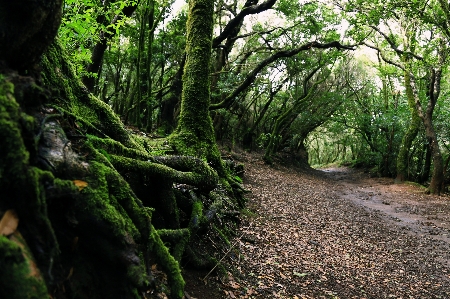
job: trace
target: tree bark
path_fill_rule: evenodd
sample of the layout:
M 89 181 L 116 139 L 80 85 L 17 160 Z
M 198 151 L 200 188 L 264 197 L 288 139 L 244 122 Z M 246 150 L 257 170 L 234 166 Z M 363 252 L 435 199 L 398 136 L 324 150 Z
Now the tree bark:
M 438 98 L 440 94 L 440 85 L 442 73 L 441 69 L 436 70 L 432 69 L 430 73 L 430 77 L 428 97 L 429 98 L 426 111 L 424 113 L 418 92 L 417 90 L 414 76 L 410 72 L 411 81 L 410 85 L 412 89 L 417 110 L 425 128 L 425 134 L 430 143 L 433 165 L 433 172 L 429 188 L 429 193 L 440 195 L 441 190 L 443 183 L 443 169 L 444 165 L 437 137 L 432 120 L 433 112 Z
M 397 162 L 396 166 L 397 170 L 396 181 L 398 182 L 402 182 L 408 179 L 408 164 L 409 154 L 412 143 L 418 134 L 421 123 L 421 119 L 418 113 L 414 97 L 413 90 L 411 87 L 411 80 L 409 72 L 405 70 L 404 75 L 406 94 L 410 111 L 411 118 L 410 123 L 406 132 L 402 140 L 397 158 Z
M 61 22 L 61 9 L 62 1 L 28 0 L 20 1 L 0 1 L 0 58 L 8 67 L 18 70 L 22 72 L 28 69 L 33 69 L 34 65 L 38 62 L 44 52 L 53 40 Z
M 317 85 L 324 81 L 326 79 L 323 79 L 313 83 L 312 86 L 308 87 L 308 83 L 312 78 L 324 65 L 320 65 L 311 72 L 304 79 L 302 85 L 302 93 L 295 101 L 292 107 L 289 108 L 280 115 L 276 120 L 271 133 L 268 145 L 265 152 L 264 159 L 267 163 L 272 163 L 272 157 L 276 152 L 280 144 L 281 138 L 280 132 L 285 128 L 288 123 L 292 121 L 292 117 L 297 115 L 301 111 L 298 111 L 302 103 L 304 103 L 313 96 L 313 92 L 317 89 Z
M 186 61 L 182 78 L 183 86 L 181 104 L 181 110 L 177 128 L 171 136 L 171 142 L 180 153 L 188 154 L 193 156 L 202 157 L 213 163 L 220 164 L 220 157 L 215 140 L 214 130 L 209 112 L 210 100 L 210 66 L 214 1 L 212 0 L 190 0 L 187 27 L 186 50 Z

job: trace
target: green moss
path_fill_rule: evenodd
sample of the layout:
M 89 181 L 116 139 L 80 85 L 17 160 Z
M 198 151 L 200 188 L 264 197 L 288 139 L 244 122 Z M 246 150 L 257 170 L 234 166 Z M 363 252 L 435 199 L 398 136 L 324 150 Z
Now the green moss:
M 108 153 L 110 153 L 127 157 L 135 159 L 148 160 L 153 161 L 153 156 L 146 152 L 141 149 L 132 148 L 124 146 L 122 143 L 117 141 L 110 138 L 100 138 L 96 136 L 92 135 L 87 135 L 89 143 L 94 147 L 98 149 L 102 149 Z
M 80 226 L 90 226 L 93 237 L 83 235 L 79 243 L 88 246 L 86 242 L 93 242 L 91 245 L 102 254 L 102 259 L 110 262 L 112 267 L 122 258 L 133 259 L 133 262 L 122 262 L 125 267 L 122 273 L 125 279 L 119 284 L 114 285 L 113 289 L 128 290 L 129 294 L 137 294 L 137 287 L 141 287 L 147 283 L 147 266 L 145 262 L 152 252 L 168 273 L 173 298 L 182 298 L 184 285 L 178 262 L 172 257 L 151 224 L 151 209 L 145 208 L 136 197 L 128 184 L 114 168 L 109 160 L 113 160 L 106 149 L 97 149 L 88 141 L 83 152 L 88 153 L 89 171 L 84 178 L 78 178 L 86 181 L 89 185 L 80 191 L 73 181 L 67 180 L 55 179 L 51 173 L 30 165 L 30 152 L 24 142 L 23 132 L 33 132 L 35 124 L 34 118 L 22 113 L 14 97 L 14 86 L 4 80 L 0 83 L 0 137 L 8 143 L 0 148 L 0 186 L 2 190 L 2 207 L 17 206 L 20 217 L 28 220 L 24 223 L 32 235 L 42 239 L 45 245 L 44 254 L 40 256 L 40 264 L 46 275 L 51 275 L 53 261 L 58 260 L 59 246 L 52 225 L 48 217 L 46 191 L 49 186 L 53 197 L 72 198 L 74 205 L 72 212 Z M 141 147 L 128 142 L 135 150 L 131 149 L 109 139 L 104 139 L 108 149 L 113 148 L 139 158 L 149 159 L 150 157 Z M 19 250 L 11 266 L 6 268 L 11 279 L 19 279 L 25 275 L 26 262 L 20 261 Z M 2 238 L 0 245 L 0 256 L 10 257 L 13 246 Z M 87 259 L 81 259 L 75 267 L 77 272 L 82 273 L 84 268 L 88 272 L 94 270 Z M 25 293 L 30 289 L 27 285 L 29 281 L 25 279 L 20 283 L 13 283 L 23 291 L 18 293 L 17 298 L 28 298 Z M 153 162 L 162 172 L 171 173 L 173 169 Z M 180 259 L 184 246 L 178 246 L 174 253 Z M 191 180 L 200 181 L 199 177 L 188 172 L 187 177 Z M 11 283 L 6 279 L 1 279 L 0 285 L 9 292 L 9 286 L 4 287 L 4 283 Z M 35 298 L 42 298 L 40 289 L 36 289 Z M 68 105 L 71 114 L 81 112 Z M 177 178 L 185 174 L 176 171 L 173 177 Z M 75 94 L 65 94 L 76 101 Z M 86 287 L 84 283 L 78 285 L 75 280 L 73 284 Z M 16 295 L 8 293 L 8 299 Z M 67 83 L 67 89 L 73 83 Z M 88 116 L 89 121 L 96 120 Z
M 159 230 L 156 230 L 161 239 L 165 242 L 170 242 L 172 248 L 172 256 L 179 262 L 180 262 L 186 246 L 190 239 L 190 233 L 189 229 L 180 229 L 174 230 L 163 229 Z
M 408 164 L 409 154 L 412 143 L 416 137 L 419 131 L 420 126 L 422 122 L 419 116 L 416 106 L 414 98 L 413 91 L 411 87 L 411 80 L 409 71 L 405 71 L 404 74 L 405 86 L 409 109 L 411 114 L 411 118 L 409 126 L 405 134 L 402 139 L 397 158 L 396 167 L 397 174 L 396 181 L 401 182 L 408 178 Z
M 213 226 L 214 230 L 215 230 L 225 243 L 229 246 L 231 246 L 231 244 L 228 238 L 224 232 L 220 229 L 214 225 Z
M 201 201 L 199 200 L 197 201 L 195 201 L 192 206 L 192 211 L 189 226 L 192 229 L 190 230 L 194 230 L 194 231 L 198 229 L 203 221 L 203 205 Z
M 205 160 L 212 164 L 219 172 L 220 161 L 220 154 L 215 143 L 214 131 L 211 118 L 209 113 L 210 99 L 209 81 L 211 48 L 213 21 L 213 13 L 214 1 L 208 0 L 191 0 L 189 3 L 189 11 L 187 25 L 187 31 L 186 50 L 187 56 L 183 76 L 183 86 L 181 106 L 181 110 L 177 128 L 174 133 L 170 136 L 169 141 L 180 154 L 195 156 Z
M 34 128 L 34 119 L 22 112 L 13 95 L 14 90 L 12 84 L 4 80 L 0 82 L 0 137 L 5 143 L 0 149 L 0 187 L 2 191 L 2 200 L 0 203 L 3 207 L 14 207 L 20 216 L 33 224 L 27 227 L 31 235 L 41 235 L 41 242 L 45 243 L 44 247 L 49 248 L 47 256 L 39 256 L 39 261 L 43 267 L 51 268 L 51 262 L 57 254 L 59 249 L 52 227 L 48 219 L 44 184 L 53 182 L 53 176 L 50 172 L 44 171 L 30 165 L 30 154 L 29 150 L 36 151 L 34 141 L 28 142 L 29 149 L 27 148 L 24 135 L 28 137 Z
M 98 149 L 99 152 L 104 155 L 106 159 L 108 159 L 109 162 L 111 160 L 110 155 L 106 151 L 102 149 Z
M 32 273 L 37 270 L 30 265 L 30 260 L 20 245 L 3 236 L 0 236 L 0 298 L 19 299 L 31 299 L 50 298 L 44 280 L 40 277 L 38 273 Z
M 151 251 L 156 255 L 158 261 L 167 274 L 170 288 L 170 298 L 176 299 L 180 299 L 184 297 L 184 287 L 185 283 L 183 278 L 181 274 L 181 270 L 178 262 L 169 252 L 168 248 L 164 244 L 154 227 L 152 225 L 150 236 Z
M 23 167 L 29 163 L 29 154 L 23 142 L 21 130 L 18 124 L 21 118 L 19 106 L 13 95 L 14 91 L 14 85 L 4 80 L 0 84 L 0 138 L 4 143 L 0 148 L 0 186 L 3 190 L 8 189 L 16 185 L 15 181 L 20 180 L 20 176 L 27 170 Z
M 184 183 L 187 184 L 201 187 L 207 189 L 212 189 L 216 186 L 217 178 L 217 174 L 203 162 L 198 161 L 197 168 L 192 170 L 198 170 L 198 172 L 190 172 L 178 171 L 168 166 L 161 164 L 133 159 L 114 155 L 110 155 L 111 163 L 120 171 L 128 171 L 137 172 L 143 175 L 154 176 L 158 176 L 166 179 L 172 182 Z M 191 158 L 181 158 L 177 160 L 180 167 L 187 166 L 183 163 L 190 163 Z M 164 163 L 171 163 L 167 158 Z M 172 163 L 177 164 L 177 161 Z
M 136 143 L 130 135 L 125 129 L 121 121 L 108 105 L 95 97 L 85 89 L 79 78 L 74 74 L 73 67 L 69 62 L 67 56 L 57 40 L 50 45 L 42 60 L 42 78 L 45 85 L 51 89 L 53 96 L 57 98 L 59 106 L 74 115 L 85 120 L 85 123 L 90 124 L 105 135 L 123 143 L 127 146 L 143 149 L 140 145 Z
M 96 161 L 91 161 L 89 177 L 87 178 L 88 186 L 81 191 L 85 198 L 85 200 L 79 202 L 79 208 L 81 212 L 84 211 L 89 215 L 96 217 L 101 221 L 107 223 L 112 231 L 112 234 L 123 241 L 128 233 L 135 239 L 139 239 L 140 235 L 139 232 L 128 215 L 118 201 L 118 198 L 124 199 L 124 195 L 115 196 L 118 194 L 110 193 L 110 189 L 111 187 L 108 180 L 114 176 L 111 169 L 103 164 Z M 129 191 L 125 188 L 124 192 Z

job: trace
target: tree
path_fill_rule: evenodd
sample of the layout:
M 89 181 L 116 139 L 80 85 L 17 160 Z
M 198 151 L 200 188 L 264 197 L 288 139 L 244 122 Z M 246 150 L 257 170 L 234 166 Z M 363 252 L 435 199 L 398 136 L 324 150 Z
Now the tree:
M 220 163 L 218 150 L 215 143 L 213 127 L 211 119 L 209 115 L 210 97 L 210 82 L 209 78 L 212 36 L 213 20 L 214 2 L 210 0 L 201 0 L 199 1 L 190 1 L 187 25 L 186 56 L 186 61 L 182 78 L 183 84 L 181 106 L 181 110 L 177 128 L 171 138 L 177 150 L 183 153 L 205 158 L 210 162 L 217 165 Z
M 389 1 L 382 7 L 375 7 L 371 4 L 357 3 L 350 3 L 345 7 L 350 11 L 357 11 L 356 17 L 353 17 L 352 22 L 357 27 L 366 26 L 364 31 L 368 32 L 366 36 L 379 36 L 384 41 L 376 45 L 369 43 L 364 43 L 379 52 L 384 61 L 397 67 L 404 72 L 404 85 L 411 113 L 410 127 L 404 136 L 397 160 L 397 180 L 404 180 L 407 176 L 407 162 L 410 158 L 410 147 L 419 130 L 419 119 L 423 125 L 430 148 L 430 152 L 433 160 L 433 172 L 429 188 L 430 192 L 439 194 L 441 190 L 443 181 L 443 163 L 438 139 L 433 123 L 433 114 L 435 105 L 440 94 L 440 88 L 443 69 L 447 63 L 447 48 L 442 41 L 446 35 L 445 22 L 445 7 L 434 1 L 417 1 L 410 3 L 395 1 Z M 426 169 L 429 164 L 425 163 L 424 173 L 427 173 Z M 424 104 L 426 100 L 426 109 Z M 378 39 L 373 42 L 377 43 Z
M 415 109 L 425 128 L 425 132 L 430 145 L 434 168 L 429 188 L 429 191 L 434 194 L 440 194 L 443 182 L 443 161 L 437 137 L 433 123 L 433 114 L 440 92 L 440 88 L 442 76 L 442 67 L 445 63 L 446 57 L 446 47 L 442 42 L 438 44 L 438 48 L 436 52 L 436 66 L 430 65 L 427 77 L 427 86 L 426 95 L 428 102 L 426 111 L 423 111 L 422 103 L 420 98 L 417 81 L 416 77 L 413 72 L 409 55 L 419 60 L 424 60 L 413 52 L 407 53 L 404 51 L 399 50 L 395 42 L 386 35 L 381 33 L 388 42 L 393 50 L 399 54 L 405 56 L 403 65 L 391 61 L 383 56 L 383 59 L 400 68 L 405 72 L 405 85 L 408 101 L 415 104 Z M 404 161 L 399 159 L 398 164 L 401 172 L 404 167 Z M 411 138 L 408 138 L 403 140 L 409 143 Z M 412 114 L 412 121 L 414 121 L 416 115 Z M 404 174 L 402 171 L 399 177 L 403 178 Z M 409 47 L 413 49 L 417 46 L 413 45 Z M 417 134 L 417 128 L 413 133 Z M 403 148 L 408 146 L 404 143 Z M 378 28 L 376 31 L 381 32 Z M 401 150 L 399 154 L 403 154 Z
M 225 209 L 238 210 L 244 202 L 235 195 L 242 191 L 236 182 L 229 180 L 231 169 L 224 167 L 214 145 L 210 143 L 210 156 L 218 165 L 216 171 L 204 160 L 190 156 L 162 156 L 160 147 L 155 153 L 148 139 L 129 133 L 108 105 L 96 98 L 81 84 L 62 46 L 54 38 L 61 19 L 61 1 L 21 1 L 17 3 L 0 3 L 0 11 L 9 13 L 0 20 L 2 30 L 0 56 L 2 67 L 0 79 L 0 134 L 8 144 L 0 148 L 0 211 L 3 218 L 16 214 L 21 224 L 19 229 L 0 237 L 0 260 L 3 265 L 0 270 L 0 296 L 11 298 L 47 298 L 49 293 L 55 298 L 74 296 L 81 298 L 138 298 L 140 291 L 150 288 L 149 284 L 152 279 L 152 263 L 157 263 L 167 275 L 171 298 L 182 298 L 184 285 L 179 263 L 184 256 L 193 264 L 209 265 L 216 262 L 212 256 L 198 257 L 195 249 L 204 234 L 211 228 L 222 238 L 227 235 L 221 232 L 225 221 L 218 213 Z M 193 9 L 187 54 L 193 54 L 184 74 L 187 79 L 198 62 L 196 37 L 211 34 L 198 23 L 198 7 L 212 15 L 212 2 L 206 4 L 192 1 Z M 179 136 L 192 136 L 198 134 L 188 116 L 180 125 Z M 193 87 L 186 90 L 184 111 L 189 117 L 197 106 L 188 102 L 197 83 L 192 81 Z M 217 170 L 228 183 L 227 190 L 219 188 Z M 194 186 L 192 190 L 174 188 L 174 184 Z M 201 41 L 205 49 L 210 49 L 211 38 Z M 200 92 L 207 101 L 208 90 Z M 199 139 L 210 137 L 199 134 Z

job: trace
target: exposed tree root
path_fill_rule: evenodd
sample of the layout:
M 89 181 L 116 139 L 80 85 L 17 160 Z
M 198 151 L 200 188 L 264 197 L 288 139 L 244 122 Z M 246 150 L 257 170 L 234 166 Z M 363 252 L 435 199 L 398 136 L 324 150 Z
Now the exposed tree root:
M 236 201 L 234 192 L 242 195 L 242 189 L 234 179 L 229 166 L 220 169 L 222 176 L 203 160 L 188 156 L 153 156 L 144 139 L 129 134 L 109 107 L 85 91 L 64 58 L 63 50 L 54 43 L 43 60 L 43 85 L 30 77 L 20 77 L 12 71 L 5 71 L 0 83 L 0 136 L 7 146 L 0 147 L 0 164 L 1 186 L 0 216 L 8 209 L 15 208 L 21 221 L 20 230 L 43 277 L 37 287 L 45 298 L 48 291 L 55 298 L 67 298 L 76 293 L 79 298 L 103 298 L 107 297 L 140 298 L 140 292 L 146 289 L 152 279 L 150 260 L 156 261 L 167 274 L 171 298 L 182 298 L 184 285 L 179 262 L 184 258 L 193 265 L 214 265 L 217 260 L 200 252 L 193 240 L 201 239 L 213 226 L 219 227 L 225 223 L 224 209 L 235 210 L 242 206 L 243 201 Z M 11 236 L 0 238 L 0 259 L 4 261 L 10 257 L 14 260 L 12 267 L 25 268 L 30 261 L 19 258 L 26 250 L 12 243 Z M 20 289 L 27 290 L 27 280 L 23 278 L 23 283 L 12 286 L 5 279 L 0 283 L 5 290 L 12 288 L 19 294 Z M 28 275 L 18 270 L 19 280 Z

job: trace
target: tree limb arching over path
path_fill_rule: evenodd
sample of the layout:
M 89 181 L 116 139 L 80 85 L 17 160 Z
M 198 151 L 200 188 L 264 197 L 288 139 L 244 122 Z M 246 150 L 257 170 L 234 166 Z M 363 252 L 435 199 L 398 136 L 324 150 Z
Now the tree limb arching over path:
M 332 49 L 334 48 L 338 50 L 355 50 L 354 46 L 350 45 L 343 45 L 339 42 L 335 41 L 327 43 L 320 43 L 313 41 L 315 42 L 309 42 L 297 48 L 289 50 L 281 51 L 275 53 L 262 61 L 248 74 L 243 82 L 235 88 L 235 90 L 229 95 L 220 103 L 210 105 L 210 110 L 214 110 L 224 108 L 230 106 L 237 96 L 243 91 L 247 88 L 255 81 L 256 77 L 262 69 L 270 64 L 275 61 L 283 57 L 291 57 L 298 54 L 302 51 L 308 50 L 312 48 L 325 49 Z

